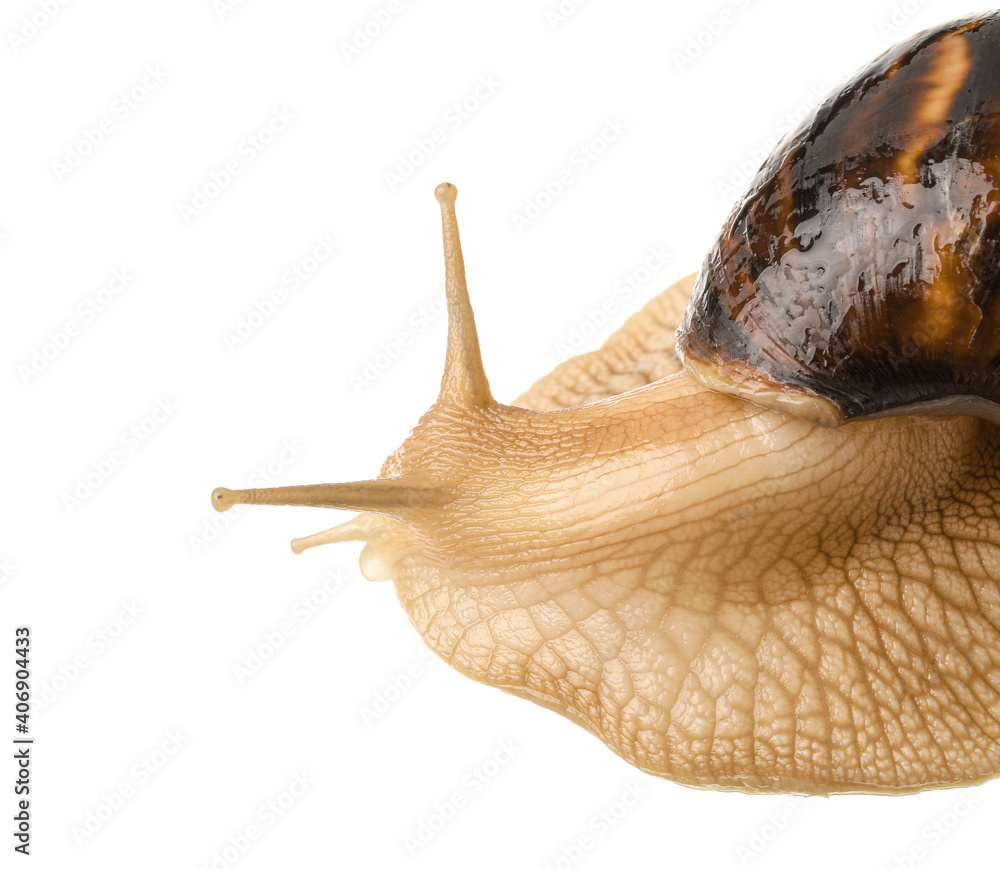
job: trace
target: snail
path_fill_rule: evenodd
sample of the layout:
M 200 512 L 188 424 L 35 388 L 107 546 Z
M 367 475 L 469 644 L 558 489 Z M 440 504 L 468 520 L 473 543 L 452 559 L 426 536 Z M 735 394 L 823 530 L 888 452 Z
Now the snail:
M 314 505 L 362 512 L 346 523 L 292 542 L 293 551 L 341 541 L 362 541 L 361 571 L 370 580 L 391 580 L 413 625 L 431 649 L 464 675 L 551 708 L 586 728 L 634 766 L 685 785 L 750 792 L 905 792 L 983 782 L 1000 770 L 1000 190 L 1000 14 L 994 13 L 928 30 L 891 49 L 845 82 L 776 148 L 733 210 L 698 273 L 667 288 L 596 351 L 567 360 L 509 405 L 494 400 L 481 362 L 450 183 L 436 188 L 443 224 L 449 330 L 439 397 L 373 481 L 212 492 L 213 507 L 222 511 L 237 503 Z

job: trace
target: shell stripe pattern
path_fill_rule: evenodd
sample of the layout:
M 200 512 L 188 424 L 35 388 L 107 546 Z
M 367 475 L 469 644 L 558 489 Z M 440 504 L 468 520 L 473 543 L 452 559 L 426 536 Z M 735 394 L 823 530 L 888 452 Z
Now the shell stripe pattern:
M 766 161 L 731 214 L 704 263 L 679 338 L 681 353 L 720 372 L 722 379 L 753 391 L 754 382 L 795 388 L 835 403 L 844 419 L 885 414 L 926 403 L 957 402 L 961 411 L 994 417 L 1000 397 L 1000 49 L 1000 12 L 921 33 L 876 59 L 834 92 Z

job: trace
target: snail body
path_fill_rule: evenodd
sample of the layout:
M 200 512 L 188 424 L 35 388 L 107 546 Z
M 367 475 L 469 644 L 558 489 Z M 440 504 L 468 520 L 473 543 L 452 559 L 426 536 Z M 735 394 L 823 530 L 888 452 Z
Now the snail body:
M 391 580 L 410 619 L 429 647 L 463 674 L 556 710 L 594 733 L 623 758 L 644 770 L 688 785 L 748 791 L 897 792 L 974 783 L 1000 774 L 1000 429 L 996 425 L 996 357 L 985 358 L 994 310 L 989 257 L 996 251 L 995 147 L 911 159 L 875 143 L 867 169 L 850 149 L 833 176 L 802 171 L 836 123 L 853 131 L 887 98 L 881 89 L 907 70 L 919 81 L 961 71 L 964 85 L 942 87 L 941 105 L 980 90 L 975 131 L 948 107 L 929 110 L 923 154 L 932 154 L 941 123 L 963 128 L 944 135 L 948 142 L 998 142 L 996 54 L 968 49 L 969 68 L 940 58 L 960 56 L 949 40 L 996 47 L 1000 27 L 994 15 L 920 35 L 876 61 L 821 107 L 764 166 L 731 217 L 698 277 L 680 281 L 630 319 L 600 350 L 565 362 L 508 406 L 494 400 L 482 365 L 457 230 L 454 186 L 440 185 L 449 321 L 445 370 L 438 399 L 372 481 L 212 493 L 220 511 L 236 503 L 303 504 L 363 511 L 347 523 L 293 542 L 294 550 L 347 540 L 362 540 L 361 570 L 371 580 Z M 886 389 L 867 389 L 890 371 L 853 358 L 848 340 L 865 339 L 874 322 L 842 304 L 857 275 L 870 276 L 889 331 L 888 349 L 928 307 L 951 315 L 922 347 L 926 354 Z M 852 189 L 867 206 L 854 212 L 893 228 L 889 246 L 911 245 L 890 218 L 914 199 L 944 245 L 922 238 L 898 271 L 874 239 L 863 246 L 842 205 Z M 926 166 L 951 165 L 951 183 Z M 933 198 L 954 181 L 965 193 Z M 983 312 L 977 329 L 964 299 Z M 833 177 L 840 188 L 816 194 Z M 830 277 L 817 272 L 821 253 Z

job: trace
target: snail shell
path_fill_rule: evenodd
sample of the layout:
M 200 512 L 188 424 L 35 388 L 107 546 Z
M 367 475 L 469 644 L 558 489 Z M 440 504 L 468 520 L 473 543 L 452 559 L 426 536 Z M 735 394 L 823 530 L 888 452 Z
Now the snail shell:
M 905 413 L 964 413 L 1000 420 L 1000 43 L 1000 14 L 994 13 L 923 32 L 879 57 L 834 92 L 766 161 L 734 209 L 704 262 L 677 342 L 687 366 L 708 386 L 830 425 L 856 418 Z

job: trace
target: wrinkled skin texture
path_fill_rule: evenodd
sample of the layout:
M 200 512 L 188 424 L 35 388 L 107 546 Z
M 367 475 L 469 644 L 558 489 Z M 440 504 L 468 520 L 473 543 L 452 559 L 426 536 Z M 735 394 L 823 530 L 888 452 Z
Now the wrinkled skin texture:
M 417 466 L 458 493 L 449 505 L 403 522 L 384 518 L 368 524 L 365 573 L 394 580 L 400 601 L 427 644 L 461 673 L 557 710 L 587 728 L 637 767 L 691 785 L 747 790 L 900 792 L 981 781 L 1000 769 L 1000 487 L 995 462 L 999 437 L 993 424 L 974 418 L 901 418 L 828 429 L 705 390 L 683 373 L 611 400 L 616 386 L 636 386 L 678 366 L 671 337 L 690 278 L 638 313 L 602 350 L 570 361 L 533 386 L 519 402 L 546 409 L 544 415 L 499 405 L 473 411 L 434 406 L 381 474 L 394 478 Z
M 294 543 L 295 549 L 346 540 L 365 540 L 361 570 L 371 580 L 391 580 L 414 627 L 431 649 L 464 675 L 541 704 L 581 724 L 636 767 L 687 785 L 747 791 L 896 793 L 979 782 L 1000 772 L 1000 429 L 983 419 L 903 417 L 828 428 L 703 388 L 678 364 L 672 334 L 694 276 L 649 303 L 598 351 L 566 362 L 520 397 L 518 408 L 493 401 L 483 375 L 476 389 L 449 388 L 469 359 L 451 346 L 475 336 L 469 309 L 463 329 L 452 330 L 443 393 L 373 483 L 212 493 L 217 508 L 236 502 L 318 504 L 376 510 Z
M 391 581 L 411 621 L 429 647 L 462 674 L 554 709 L 594 733 L 619 755 L 642 769 L 688 785 L 745 791 L 900 792 L 976 783 L 1000 771 L 1000 427 L 978 417 L 897 417 L 828 427 L 705 388 L 680 366 L 673 336 L 694 278 L 678 283 L 631 318 L 601 350 L 566 362 L 509 406 L 493 399 L 482 365 L 459 246 L 452 185 L 440 185 L 450 326 L 441 395 L 373 481 L 212 493 L 219 510 L 236 503 L 304 504 L 366 511 L 345 524 L 292 543 L 295 550 L 349 539 L 367 542 L 360 561 L 366 578 Z

